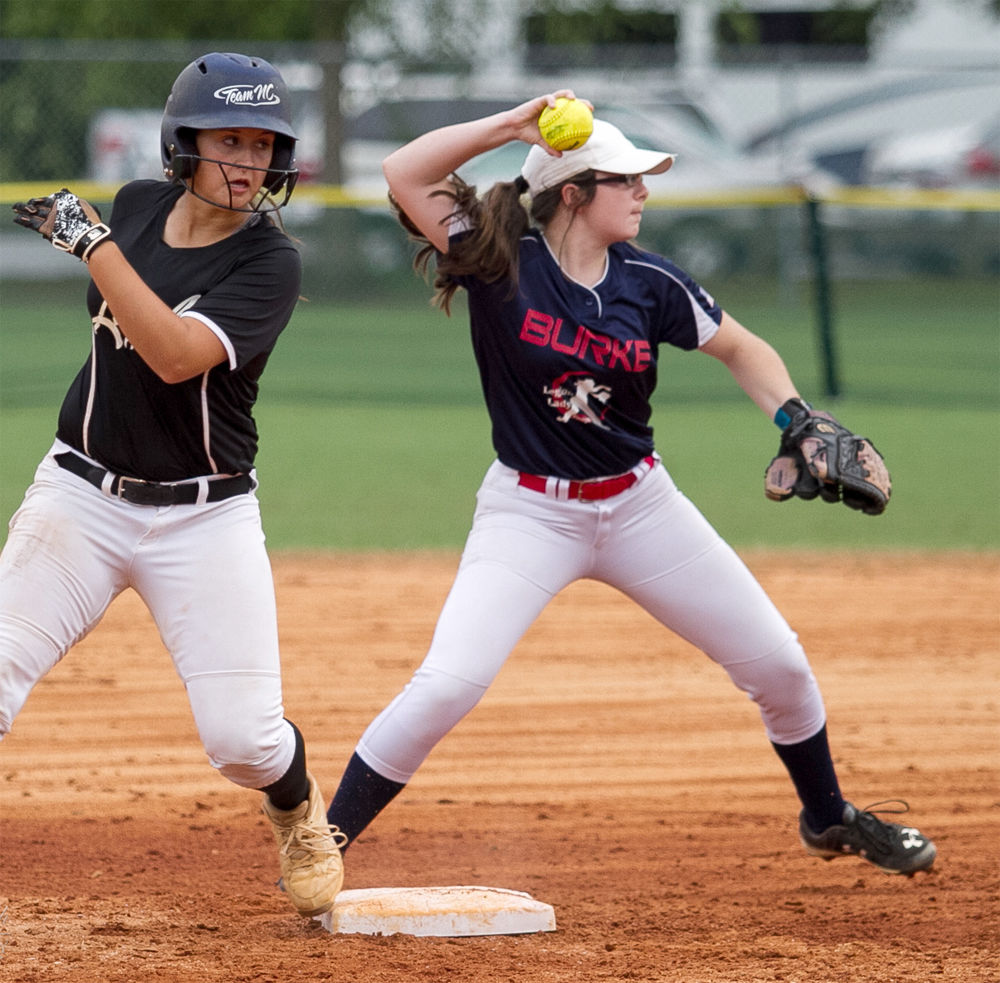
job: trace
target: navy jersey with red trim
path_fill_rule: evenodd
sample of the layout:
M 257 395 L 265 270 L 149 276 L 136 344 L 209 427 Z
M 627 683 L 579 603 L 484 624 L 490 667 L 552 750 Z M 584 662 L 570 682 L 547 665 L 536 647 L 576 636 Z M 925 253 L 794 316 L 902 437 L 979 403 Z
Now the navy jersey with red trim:
M 259 438 L 251 410 L 258 394 L 258 381 L 278 337 L 290 319 L 301 288 L 301 259 L 292 241 L 268 219 L 256 215 L 246 227 L 223 240 L 204 247 L 174 249 L 162 240 L 167 217 L 182 188 L 163 181 L 135 181 L 122 188 L 115 198 L 109 223 L 116 243 L 144 282 L 174 311 L 198 318 L 214 330 L 226 348 L 228 359 L 202 375 L 180 383 L 166 384 L 147 366 L 124 337 L 94 282 L 89 285 L 87 300 L 93 328 L 91 353 L 66 395 L 59 416 L 58 437 L 113 471 L 149 480 L 176 481 L 203 475 L 248 472 L 253 466 Z
M 472 339 L 492 428 L 494 447 L 501 462 L 517 470 L 565 478 L 583 479 L 626 472 L 654 450 L 650 398 L 656 386 L 659 345 L 668 344 L 689 351 L 707 342 L 717 330 L 723 313 L 712 297 L 670 261 L 624 242 L 609 248 L 606 274 L 598 284 L 589 288 L 565 276 L 540 232 L 533 230 L 520 239 L 519 291 L 511 297 L 509 281 L 486 283 L 474 277 L 457 278 L 467 291 Z

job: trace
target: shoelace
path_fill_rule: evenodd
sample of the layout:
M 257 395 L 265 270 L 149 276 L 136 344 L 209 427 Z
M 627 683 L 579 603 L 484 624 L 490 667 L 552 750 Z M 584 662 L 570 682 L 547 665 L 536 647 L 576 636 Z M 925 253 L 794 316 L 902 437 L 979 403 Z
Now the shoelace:
M 884 849 L 890 849 L 892 845 L 891 825 L 877 818 L 876 813 L 892 815 L 900 815 L 909 811 L 908 803 L 904 800 L 898 799 L 878 801 L 858 810 L 855 823 L 862 834 L 878 846 Z M 887 809 L 878 807 L 892 805 L 898 803 L 901 808 Z
M 281 855 L 290 856 L 298 850 L 306 851 L 315 855 L 330 855 L 347 845 L 348 838 L 337 826 L 317 827 L 297 824 L 288 830 L 288 834 L 280 850 Z M 332 845 L 326 841 L 328 834 L 332 839 Z

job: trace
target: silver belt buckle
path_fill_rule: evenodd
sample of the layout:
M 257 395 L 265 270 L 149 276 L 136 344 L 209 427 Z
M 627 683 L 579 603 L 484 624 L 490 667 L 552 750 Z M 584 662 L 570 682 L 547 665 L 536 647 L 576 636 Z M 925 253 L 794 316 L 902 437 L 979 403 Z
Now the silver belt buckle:
M 126 483 L 142 486 L 147 486 L 153 483 L 144 480 L 125 476 L 119 476 L 118 481 L 118 487 L 115 495 L 121 500 L 127 500 L 123 493 L 125 489 Z
M 132 504 L 157 507 L 175 504 L 175 494 L 173 486 L 167 485 L 157 482 L 123 476 L 120 476 L 117 497 Z M 135 489 L 134 495 L 129 496 L 126 481 L 130 487 Z

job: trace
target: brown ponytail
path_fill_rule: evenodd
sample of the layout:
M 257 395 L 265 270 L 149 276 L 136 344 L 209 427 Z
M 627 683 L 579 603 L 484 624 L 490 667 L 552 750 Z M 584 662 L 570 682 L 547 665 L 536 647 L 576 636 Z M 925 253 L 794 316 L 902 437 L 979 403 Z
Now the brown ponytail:
M 514 181 L 494 183 L 480 199 L 475 188 L 456 175 L 451 175 L 452 191 L 440 190 L 433 193 L 451 198 L 455 205 L 445 222 L 465 218 L 470 233 L 446 253 L 440 254 L 399 206 L 390 193 L 390 202 L 400 222 L 414 240 L 421 245 L 414 259 L 414 268 L 423 276 L 428 277 L 431 257 L 437 258 L 433 283 L 435 292 L 432 303 L 450 313 L 451 299 L 459 288 L 456 277 L 471 275 L 490 283 L 506 280 L 510 282 L 509 298 L 517 292 L 519 277 L 518 260 L 520 239 L 530 229 L 532 220 L 543 229 L 555 213 L 561 199 L 561 185 L 540 193 L 532 199 L 530 216 L 520 199 L 528 190 L 528 183 L 520 174 Z M 575 183 L 581 183 L 583 200 L 592 199 L 595 186 L 587 187 L 586 179 L 593 172 L 585 172 Z
M 489 283 L 508 278 L 516 291 L 518 268 L 518 241 L 529 227 L 528 215 L 520 200 L 528 185 L 520 176 L 515 181 L 495 183 L 480 200 L 474 186 L 468 184 L 456 175 L 451 176 L 451 191 L 440 190 L 434 193 L 454 199 L 454 207 L 445 222 L 464 219 L 470 230 L 468 235 L 446 253 L 440 255 L 390 195 L 390 201 L 400 222 L 414 240 L 421 244 L 414 260 L 414 269 L 428 277 L 432 257 L 436 259 L 433 303 L 449 313 L 451 299 L 459 287 L 454 278 L 466 275 L 478 276 Z

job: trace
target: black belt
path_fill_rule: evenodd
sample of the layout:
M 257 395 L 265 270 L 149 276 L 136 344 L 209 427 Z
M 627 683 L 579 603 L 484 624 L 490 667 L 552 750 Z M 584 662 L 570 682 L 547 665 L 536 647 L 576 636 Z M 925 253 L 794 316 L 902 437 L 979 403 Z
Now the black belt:
M 176 504 L 194 504 L 198 501 L 199 481 L 173 484 L 153 482 L 114 474 L 108 490 L 110 495 L 136 505 L 155 506 L 164 506 Z M 103 490 L 108 471 L 87 461 L 73 453 L 60 453 L 54 457 L 60 467 L 84 479 L 96 487 Z M 248 473 L 208 481 L 207 502 L 215 502 L 249 492 L 253 481 Z

